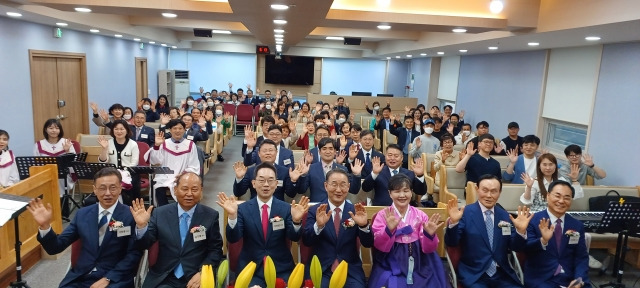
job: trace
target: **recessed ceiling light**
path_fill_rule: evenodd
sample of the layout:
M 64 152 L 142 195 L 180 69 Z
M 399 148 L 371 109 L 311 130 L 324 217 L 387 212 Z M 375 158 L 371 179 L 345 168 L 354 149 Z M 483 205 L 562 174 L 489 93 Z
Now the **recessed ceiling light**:
M 439 55 L 444 55 L 445 53 L 441 51 L 436 53 Z
M 327 35 L 326 40 L 344 40 L 344 37 L 334 36 L 328 36 Z
M 528 46 L 538 46 L 541 44 L 537 42 L 530 42 L 529 41 Z
M 377 28 L 381 30 L 387 30 L 391 29 L 391 26 L 390 25 L 382 24 L 380 25 L 378 25 Z
M 402 57 L 400 56 L 395 56 L 395 58 L 400 59 Z
M 490 11 L 495 14 L 496 14 L 500 13 L 503 9 L 504 7 L 504 3 L 501 1 L 503 0 L 492 0 L 490 3 Z
M 496 50 L 499 48 L 495 46 L 491 46 L 487 48 L 490 50 Z
M 281 52 L 282 50 L 282 48 L 280 47 L 278 48 L 277 46 L 276 49 L 277 52 Z
M 212 33 L 215 34 L 232 34 L 231 31 L 225 30 L 212 30 Z
M 21 17 L 22 15 L 22 14 L 15 12 L 6 12 L 6 16 L 7 15 L 11 17 Z
M 68 24 L 63 22 L 57 22 L 56 25 L 61 27 L 65 27 L 69 25 Z
M 134 38 L 133 40 L 137 42 L 141 41 L 141 39 L 139 38 Z
M 277 38 L 282 38 L 285 36 L 281 34 L 274 34 L 274 37 Z
M 274 29 L 274 33 L 284 33 L 285 31 L 286 30 L 280 29 Z
M 278 45 L 282 45 L 285 43 L 281 42 L 274 42 Z
M 465 49 L 461 49 L 462 50 L 458 50 L 460 51 L 458 52 L 465 53 L 469 51 Z
M 390 60 L 392 58 L 390 57 L 386 57 L 387 60 Z
M 177 46 L 173 46 L 170 48 L 177 49 Z
M 162 16 L 168 18 L 176 18 L 177 16 L 177 14 L 172 13 L 168 13 L 164 12 L 166 13 L 162 13 Z
M 162 42 L 161 46 L 166 47 L 168 45 L 163 43 Z
M 467 32 L 467 30 L 463 28 L 456 28 L 451 30 L 453 31 L 451 32 L 458 33 L 463 33 Z
M 157 42 L 153 41 L 150 41 L 149 44 L 155 44 Z
M 92 12 L 92 10 L 88 8 L 81 7 L 77 7 L 76 9 L 75 7 L 75 11 L 80 12 L 87 13 Z
M 276 19 L 277 20 L 273 20 L 274 25 L 275 24 L 279 24 L 284 25 L 282 24 L 287 24 L 287 21 L 286 20 Z
M 419 55 L 423 56 L 427 56 L 427 53 L 422 53 Z
M 283 46 L 281 45 L 276 45 L 276 48 L 281 48 Z
M 601 40 L 601 37 L 597 36 L 589 36 L 585 37 L 585 40 L 590 41 L 596 41 Z
M 289 6 L 288 5 L 278 4 L 272 4 L 271 7 L 272 9 L 277 10 L 285 10 L 289 9 Z
M 101 31 L 97 29 L 90 29 L 90 32 L 94 33 L 98 33 Z
M 412 55 L 406 55 L 407 58 L 412 58 Z
M 120 34 L 115 34 L 114 36 L 117 38 L 121 38 L 124 37 Z

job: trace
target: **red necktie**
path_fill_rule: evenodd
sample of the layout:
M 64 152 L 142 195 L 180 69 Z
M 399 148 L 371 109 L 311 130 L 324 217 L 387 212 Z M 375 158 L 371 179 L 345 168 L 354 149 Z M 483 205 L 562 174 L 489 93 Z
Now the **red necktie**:
M 334 210 L 335 212 L 333 216 L 334 221 L 334 225 L 336 236 L 337 238 L 339 235 L 341 220 L 340 213 L 341 209 L 338 207 L 337 206 Z M 337 258 L 336 258 L 332 264 L 331 270 L 333 273 L 337 267 L 339 263 Z
M 262 207 L 262 225 L 264 238 L 265 240 L 267 239 L 267 235 L 268 223 L 269 222 L 268 217 L 269 217 L 268 212 L 268 207 L 270 207 L 266 204 L 263 204 Z

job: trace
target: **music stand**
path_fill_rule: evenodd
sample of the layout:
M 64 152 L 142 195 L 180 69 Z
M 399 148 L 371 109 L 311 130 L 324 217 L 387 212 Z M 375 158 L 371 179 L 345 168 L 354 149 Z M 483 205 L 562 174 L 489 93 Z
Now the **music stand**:
M 85 162 L 73 161 L 71 163 L 71 167 L 76 175 L 78 179 L 89 180 L 93 180 L 96 173 L 102 169 L 107 167 L 111 167 L 116 168 L 116 165 L 111 163 L 97 163 Z M 85 199 L 87 198 L 83 198 L 83 200 Z
M 154 191 L 153 186 L 153 176 L 156 174 L 173 174 L 175 172 L 168 167 L 150 166 L 134 166 L 125 168 L 131 173 L 140 175 L 147 174 L 150 176 L 149 187 L 149 205 L 153 204 L 153 195 Z
M 10 283 L 9 287 L 16 288 L 30 288 L 22 278 L 21 253 L 20 249 L 22 242 L 20 241 L 19 226 L 18 220 L 21 213 L 25 211 L 30 199 L 27 197 L 0 193 L 0 197 L 7 206 L 12 206 L 0 208 L 3 212 L 12 213 L 9 219 L 3 218 L 0 223 L 0 227 L 10 220 L 14 220 L 15 240 L 16 270 L 16 281 Z
M 612 276 L 616 276 L 616 282 L 610 282 L 599 287 L 626 287 L 622 282 L 623 272 L 628 240 L 629 236 L 637 237 L 640 230 L 640 219 L 637 218 L 640 213 L 640 202 L 625 202 L 621 197 L 620 201 L 610 201 L 607 209 L 600 223 L 597 233 L 618 233 L 618 237 L 614 259 L 613 271 Z

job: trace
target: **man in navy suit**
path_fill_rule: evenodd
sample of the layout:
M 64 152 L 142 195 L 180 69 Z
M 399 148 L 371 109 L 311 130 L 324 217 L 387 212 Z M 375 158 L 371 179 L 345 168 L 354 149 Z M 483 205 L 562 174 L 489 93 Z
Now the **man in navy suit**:
M 359 253 L 358 239 L 363 246 L 369 248 L 373 245 L 373 237 L 364 206 L 360 203 L 354 205 L 345 201 L 348 194 L 350 183 L 347 172 L 340 169 L 333 169 L 327 173 L 327 180 L 323 183 L 328 194 L 328 199 L 310 208 L 302 235 L 304 244 L 313 248 L 313 254 L 319 257 L 323 273 L 322 288 L 328 287 L 331 276 L 337 265 L 344 259 L 348 264 L 348 272 L 345 287 L 365 287 L 365 277 Z
M 175 184 L 175 191 L 177 202 L 159 207 L 152 215 L 153 205 L 145 210 L 143 199 L 138 199 L 130 208 L 136 223 L 136 246 L 140 249 L 148 249 L 153 243 L 157 242 L 159 246 L 156 264 L 151 267 L 143 283 L 143 288 L 159 287 L 163 288 L 174 287 L 199 287 L 200 281 L 200 270 L 203 265 L 211 265 L 215 268 L 222 260 L 222 237 L 220 233 L 218 218 L 218 212 L 211 208 L 199 203 L 202 197 L 202 182 L 200 177 L 191 171 L 178 175 Z
M 268 163 L 274 165 L 277 171 L 278 184 L 274 193 L 274 197 L 285 202 L 284 195 L 294 198 L 297 194 L 296 183 L 292 183 L 292 179 L 290 177 L 290 170 L 274 163 L 277 151 L 277 147 L 276 143 L 269 139 L 265 139 L 259 146 L 258 151 L 258 155 L 262 163 Z M 233 187 L 233 194 L 239 198 L 245 194 L 248 188 L 250 191 L 250 198 L 254 198 L 257 194 L 256 190 L 251 184 L 255 179 L 255 166 L 247 168 L 240 160 L 233 165 L 236 176 Z
M 228 214 L 228 224 L 226 228 L 226 237 L 231 244 L 243 239 L 243 246 L 238 261 L 238 270 L 242 269 L 251 261 L 255 262 L 257 266 L 250 285 L 258 285 L 265 287 L 263 260 L 268 254 L 275 264 L 277 277 L 287 280 L 294 267 L 294 262 L 290 250 L 286 249 L 288 240 L 297 242 L 301 234 L 302 217 L 308 210 L 309 199 L 303 196 L 298 205 L 294 200 L 291 205 L 277 199 L 273 195 L 277 184 L 276 171 L 275 167 L 268 163 L 262 163 L 256 167 L 255 176 L 253 183 L 254 187 L 258 193 L 256 197 L 239 205 L 234 197 L 228 197 L 223 193 L 219 193 L 217 202 Z
M 276 124 L 275 120 L 272 116 L 268 115 L 261 118 L 260 123 L 261 127 L 262 125 L 262 131 L 263 135 L 257 137 L 256 142 L 256 146 L 260 144 L 267 136 L 268 129 L 271 125 Z M 246 157 L 247 141 L 247 137 L 251 135 L 249 132 L 253 133 L 252 131 L 252 127 L 248 125 L 247 125 L 244 130 L 245 134 L 245 139 L 244 139 L 242 148 L 241 153 L 242 157 Z
M 392 126 L 397 125 L 401 126 L 402 124 L 394 118 L 392 121 L 391 116 L 391 110 L 389 107 L 385 107 L 382 111 L 382 115 L 376 115 L 376 122 L 374 128 L 377 131 L 379 139 L 383 139 L 383 135 L 385 129 L 390 131 Z
M 372 130 L 365 130 L 360 133 L 360 144 L 350 145 L 348 152 L 348 162 L 352 164 L 355 159 L 359 159 L 364 164 L 364 168 L 362 170 L 362 175 L 369 175 L 372 171 L 372 164 L 371 159 L 377 157 L 381 159 L 381 162 L 385 162 L 385 158 L 383 154 L 377 151 L 373 148 L 374 142 L 374 136 Z M 351 166 L 346 165 L 348 169 Z
M 254 151 L 254 147 L 259 144 L 256 137 L 254 132 L 253 135 L 247 138 L 247 145 L 246 154 L 244 158 L 244 165 L 249 166 L 255 164 L 261 164 L 260 159 L 257 151 Z M 286 167 L 287 169 L 291 168 L 295 168 L 295 164 L 294 159 L 293 152 L 285 147 L 279 146 L 277 150 L 276 164 Z M 267 136 L 275 143 L 281 143 L 282 139 L 282 128 L 278 125 L 274 124 L 269 126 Z
M 133 287 L 135 273 L 139 264 L 141 253 L 135 249 L 132 232 L 135 222 L 127 206 L 117 203 L 121 192 L 121 174 L 114 168 L 104 168 L 95 174 L 93 188 L 99 203 L 79 209 L 69 226 L 58 236 L 52 229 L 50 224 L 52 216 L 51 204 L 44 206 L 41 199 L 37 198 L 30 201 L 28 208 L 39 227 L 37 239 L 48 254 L 53 255 L 62 252 L 70 245 L 78 240 L 82 247 L 77 261 L 61 282 L 59 287 Z
M 389 181 L 391 177 L 400 173 L 408 176 L 412 181 L 412 189 L 415 194 L 420 195 L 425 195 L 427 191 L 424 181 L 424 170 L 421 158 L 418 157 L 411 170 L 400 167 L 403 162 L 403 154 L 401 149 L 397 144 L 392 144 L 388 146 L 386 153 L 386 162 L 382 163 L 379 158 L 375 157 L 372 160 L 372 171 L 365 179 L 362 184 L 362 189 L 366 192 L 375 191 L 373 196 L 372 203 L 373 206 L 391 206 L 393 202 L 390 196 L 388 188 Z M 387 167 L 385 168 L 385 163 Z
M 144 111 L 136 111 L 134 115 L 134 125 L 130 125 L 131 130 L 133 134 L 132 139 L 138 142 L 142 142 L 147 143 L 149 147 L 153 147 L 155 136 L 155 131 L 153 128 L 144 125 L 146 120 L 146 115 Z
M 450 247 L 458 246 L 461 250 L 461 257 L 457 269 L 459 282 L 464 287 L 522 287 L 521 283 L 508 261 L 508 254 L 512 251 L 520 251 L 526 246 L 527 228 L 529 222 L 533 216 L 526 207 L 518 209 L 518 217 L 514 219 L 510 214 L 500 207 L 495 205 L 501 193 L 502 184 L 494 175 L 483 175 L 479 180 L 477 189 L 478 193 L 478 201 L 461 209 L 458 208 L 457 199 L 451 199 L 447 204 L 450 219 L 445 234 L 445 244 Z
M 260 104 L 261 102 L 261 101 L 258 97 L 254 97 L 254 94 L 252 90 L 251 89 L 247 89 L 247 96 L 244 100 L 242 104 L 249 104 L 253 106 L 254 107 Z
M 565 286 L 573 288 L 586 286 L 591 287 L 588 274 L 589 266 L 588 267 L 589 258 L 585 243 L 585 231 L 582 223 L 566 213 L 570 207 L 575 191 L 571 184 L 561 180 L 549 183 L 548 208 L 535 214 L 527 230 L 528 239 L 526 247 L 527 258 L 524 269 L 525 286 L 530 287 L 558 287 Z
M 328 172 L 334 169 L 340 169 L 346 172 L 347 168 L 335 162 L 336 146 L 335 140 L 328 138 L 323 138 L 318 144 L 320 151 L 320 161 L 314 164 L 308 165 L 303 165 L 303 174 L 298 180 L 298 194 L 304 194 L 310 188 L 310 197 L 311 202 L 321 202 L 327 200 L 327 192 L 324 183 Z M 364 165 L 357 159 L 349 166 L 352 173 L 349 177 L 349 182 L 352 183 L 348 192 L 354 194 L 359 192 L 361 185 L 361 172 Z
M 305 153 L 305 159 L 307 160 L 307 164 L 312 164 L 317 163 L 320 159 L 320 152 L 318 146 L 317 144 L 314 148 L 308 150 L 308 153 Z M 316 140 L 318 144 L 322 139 L 330 137 L 330 129 L 325 125 L 320 125 L 316 128 L 315 135 L 315 142 Z M 337 164 L 341 164 L 343 163 L 339 163 Z
M 402 168 L 408 168 L 408 158 L 409 144 L 413 142 L 416 137 L 420 136 L 420 132 L 416 131 L 414 128 L 414 120 L 412 116 L 405 116 L 404 121 L 404 128 L 400 125 L 398 125 L 397 121 L 393 121 L 394 125 L 390 127 L 390 133 L 396 136 L 398 145 L 400 147 L 403 154 Z

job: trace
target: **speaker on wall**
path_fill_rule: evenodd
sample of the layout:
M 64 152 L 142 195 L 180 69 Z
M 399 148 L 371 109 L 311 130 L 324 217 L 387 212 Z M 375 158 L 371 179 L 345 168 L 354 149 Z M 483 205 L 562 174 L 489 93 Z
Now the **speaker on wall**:
M 212 30 L 210 29 L 202 29 L 194 28 L 194 36 L 197 37 L 207 37 L 211 38 L 212 36 Z
M 344 45 L 360 45 L 361 43 L 361 38 L 355 38 L 345 37 L 344 40 Z

